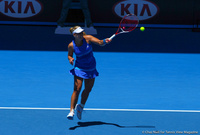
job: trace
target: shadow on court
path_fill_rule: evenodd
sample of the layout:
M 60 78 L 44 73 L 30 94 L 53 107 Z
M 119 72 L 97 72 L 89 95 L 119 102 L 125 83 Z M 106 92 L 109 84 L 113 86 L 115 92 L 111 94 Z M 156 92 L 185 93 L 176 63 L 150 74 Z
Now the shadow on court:
M 110 125 L 115 126 L 121 128 L 155 128 L 155 126 L 123 126 L 116 124 L 112 123 L 108 123 L 99 121 L 93 121 L 89 122 L 80 122 L 76 123 L 79 125 L 72 127 L 70 127 L 69 130 L 75 130 L 76 128 L 80 128 L 92 126 L 106 125 Z

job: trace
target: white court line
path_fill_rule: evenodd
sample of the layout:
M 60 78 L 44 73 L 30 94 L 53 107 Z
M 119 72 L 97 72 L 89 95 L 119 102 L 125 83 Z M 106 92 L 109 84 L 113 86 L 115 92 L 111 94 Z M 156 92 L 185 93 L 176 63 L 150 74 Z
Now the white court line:
M 136 112 L 140 112 L 138 111 L 145 112 L 200 112 L 200 110 L 157 110 L 151 109 L 153 110 L 149 109 L 111 109 L 95 108 L 84 108 L 84 110 L 95 111 L 121 111 Z M 70 108 L 38 108 L 22 107 L 0 107 L 0 110 L 7 110 L 5 109 L 12 110 L 70 110 Z

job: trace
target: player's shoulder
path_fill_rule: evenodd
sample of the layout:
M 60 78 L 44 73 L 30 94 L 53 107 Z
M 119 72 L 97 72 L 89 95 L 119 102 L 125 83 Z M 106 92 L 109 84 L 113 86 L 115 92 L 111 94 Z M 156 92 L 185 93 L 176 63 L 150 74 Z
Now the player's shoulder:
M 68 48 L 71 47 L 73 47 L 73 42 L 70 42 L 68 46 Z
M 90 35 L 84 35 L 83 37 L 86 39 L 90 39 L 94 36 Z
M 90 44 L 93 37 L 92 35 L 85 35 L 83 36 L 86 41 L 86 42 Z

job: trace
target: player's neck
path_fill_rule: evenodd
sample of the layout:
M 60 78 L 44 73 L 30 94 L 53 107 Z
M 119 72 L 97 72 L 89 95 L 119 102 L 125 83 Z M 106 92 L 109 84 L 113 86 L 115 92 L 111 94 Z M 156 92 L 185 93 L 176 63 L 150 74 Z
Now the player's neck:
M 82 46 L 83 44 L 83 40 L 75 40 L 76 47 L 77 46 Z

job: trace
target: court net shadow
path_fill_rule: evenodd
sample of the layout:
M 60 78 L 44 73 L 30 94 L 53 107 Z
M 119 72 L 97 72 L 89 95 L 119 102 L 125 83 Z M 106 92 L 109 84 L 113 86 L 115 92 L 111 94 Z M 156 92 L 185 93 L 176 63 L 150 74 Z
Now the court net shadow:
M 78 128 L 80 128 L 92 126 L 106 125 L 110 125 L 115 126 L 121 128 L 155 128 L 155 126 L 123 126 L 113 123 L 109 123 L 98 121 L 92 121 L 90 122 L 80 122 L 76 123 L 79 125 L 72 127 L 70 127 L 69 130 L 74 130 Z

